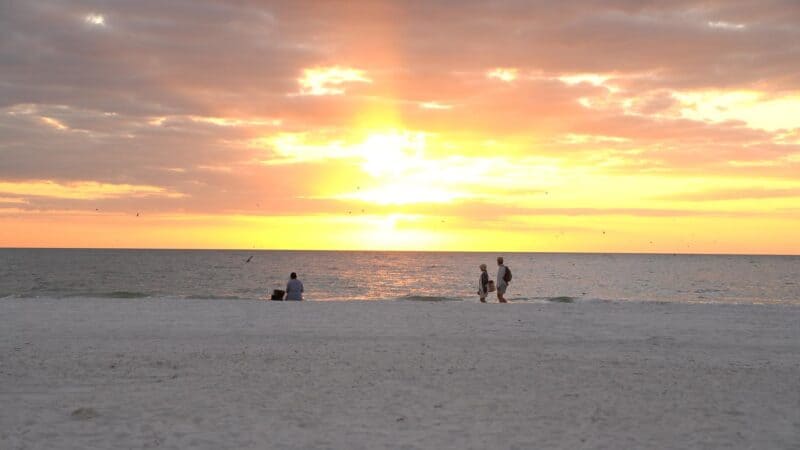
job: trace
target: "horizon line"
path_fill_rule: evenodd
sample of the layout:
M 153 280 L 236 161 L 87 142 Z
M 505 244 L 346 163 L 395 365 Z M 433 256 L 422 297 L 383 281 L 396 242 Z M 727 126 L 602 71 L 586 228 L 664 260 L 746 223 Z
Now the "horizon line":
M 695 253 L 679 252 L 620 252 L 610 251 L 606 252 L 594 251 L 542 251 L 508 250 L 487 251 L 447 250 L 392 249 L 292 249 L 270 248 L 173 248 L 163 247 L 34 247 L 10 247 L 0 246 L 0 251 L 5 250 L 112 250 L 135 251 L 231 251 L 248 252 L 343 252 L 386 253 L 464 253 L 517 254 L 566 254 L 589 255 L 646 255 L 683 256 L 761 256 L 798 257 L 800 254 L 756 253 L 709 253 L 699 252 Z

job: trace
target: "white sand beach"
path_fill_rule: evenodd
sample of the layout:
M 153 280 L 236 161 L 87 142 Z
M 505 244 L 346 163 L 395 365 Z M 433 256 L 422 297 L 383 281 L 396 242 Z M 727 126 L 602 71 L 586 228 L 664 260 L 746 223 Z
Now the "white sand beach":
M 334 448 L 345 449 L 416 448 L 562 448 L 567 449 L 676 448 L 723 448 L 796 449 L 800 444 L 800 308 L 792 306 L 616 303 L 486 305 L 456 302 L 273 302 L 198 300 L 72 298 L 68 299 L 2 299 L 0 310 L 0 449 L 225 448 Z

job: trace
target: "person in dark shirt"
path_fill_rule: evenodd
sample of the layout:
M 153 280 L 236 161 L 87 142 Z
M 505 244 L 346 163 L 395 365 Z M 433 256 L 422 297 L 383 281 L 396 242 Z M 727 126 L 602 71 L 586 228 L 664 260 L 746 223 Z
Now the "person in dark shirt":
M 479 298 L 481 303 L 486 303 L 486 299 L 488 292 L 489 278 L 486 264 L 480 264 L 480 268 L 481 272 L 479 279 L 478 288 L 478 292 Z
M 504 264 L 504 260 L 503 257 L 498 257 L 497 260 L 498 269 L 497 278 L 497 286 L 496 288 L 498 300 L 501 303 L 508 303 L 504 296 L 508 286 L 508 283 L 505 279 L 506 272 L 507 268 Z

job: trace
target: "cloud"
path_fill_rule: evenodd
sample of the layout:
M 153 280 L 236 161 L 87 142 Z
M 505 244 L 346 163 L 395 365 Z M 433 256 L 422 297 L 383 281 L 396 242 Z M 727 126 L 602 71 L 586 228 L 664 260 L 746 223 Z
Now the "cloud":
M 453 106 L 451 105 L 441 103 L 431 101 L 433 102 L 423 102 L 419 104 L 420 108 L 424 109 L 435 110 L 448 110 L 453 108 Z
M 332 67 L 318 67 L 303 70 L 303 75 L 298 81 L 301 87 L 299 95 L 310 95 L 314 96 L 329 95 L 341 95 L 345 93 L 344 85 L 354 83 L 370 83 L 373 81 L 368 78 L 363 70 L 345 67 L 334 66 Z
M 499 80 L 505 82 L 511 82 L 517 79 L 518 75 L 518 70 L 513 68 L 498 68 L 490 70 L 486 73 L 486 78 Z
M 50 126 L 58 130 L 66 130 L 69 128 L 61 122 L 59 120 L 44 116 L 41 117 L 42 122 L 49 126 Z
M 94 200 L 127 197 L 156 197 L 179 198 L 184 196 L 180 193 L 171 192 L 156 186 L 120 184 L 97 183 L 92 181 L 76 182 L 66 184 L 54 182 L 49 180 L 36 180 L 20 182 L 0 182 L 0 194 L 6 194 L 22 196 L 22 200 L 26 197 L 44 197 L 62 199 Z
M 101 14 L 92 13 L 87 15 L 86 15 L 84 20 L 88 24 L 98 26 L 106 26 L 105 17 Z
M 796 188 L 773 188 L 751 187 L 752 188 L 730 189 L 722 189 L 672 194 L 661 198 L 670 200 L 696 202 L 725 201 L 760 199 L 773 199 L 796 198 L 800 199 L 800 187 Z
M 707 22 L 708 27 L 717 28 L 728 30 L 742 30 L 746 28 L 746 24 L 740 24 L 721 21 L 711 21 Z

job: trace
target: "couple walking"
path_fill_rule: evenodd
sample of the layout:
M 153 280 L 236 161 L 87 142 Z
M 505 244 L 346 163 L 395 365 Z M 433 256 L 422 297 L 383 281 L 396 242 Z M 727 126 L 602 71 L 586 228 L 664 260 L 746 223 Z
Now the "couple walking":
M 511 271 L 504 263 L 503 257 L 498 257 L 497 260 L 498 269 L 497 278 L 497 284 L 496 288 L 498 300 L 501 303 L 507 303 L 507 300 L 503 297 L 511 280 Z M 478 294 L 481 302 L 486 303 L 486 298 L 489 292 L 495 291 L 494 284 L 489 278 L 486 264 L 481 264 L 480 267 L 481 272 L 478 285 Z

